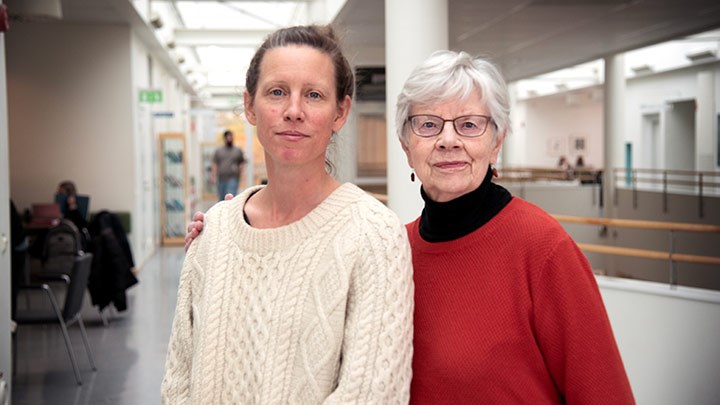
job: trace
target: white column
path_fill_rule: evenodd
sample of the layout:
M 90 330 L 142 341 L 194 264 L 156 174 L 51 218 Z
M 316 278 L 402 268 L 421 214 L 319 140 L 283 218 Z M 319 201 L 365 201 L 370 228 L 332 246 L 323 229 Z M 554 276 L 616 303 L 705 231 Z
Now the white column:
M 10 324 L 11 306 L 11 257 L 12 247 L 10 231 L 9 204 L 9 187 L 10 183 L 9 168 L 8 113 L 6 77 L 5 46 L 5 34 L 0 34 L 0 369 L 3 373 L 2 379 L 7 383 L 8 397 L 11 398 L 12 377 L 11 340 Z
M 717 167 L 717 140 L 713 134 L 716 134 L 715 101 L 714 95 L 715 83 L 713 71 L 702 71 L 697 74 L 697 86 L 696 109 L 695 119 L 696 125 L 696 140 L 695 145 L 696 149 L 695 153 L 696 157 L 696 170 L 701 171 L 714 171 Z
M 603 182 L 605 217 L 613 217 L 614 209 L 614 191 L 613 168 L 623 166 L 624 130 L 624 105 L 625 88 L 624 65 L 624 53 L 605 57 L 605 83 L 604 106 L 604 141 L 603 145 L 604 151 L 604 171 Z
M 312 24 L 325 24 L 328 22 L 326 8 L 326 0 L 314 0 L 307 3 L 307 23 Z
M 242 120 L 244 124 L 246 143 L 245 141 L 244 153 L 246 161 L 244 169 L 245 169 L 245 175 L 246 183 L 247 187 L 255 185 L 255 173 L 254 169 L 255 165 L 254 157 L 255 127 L 248 123 L 243 114 Z
M 385 0 L 386 100 L 387 140 L 387 154 L 388 206 L 397 213 L 403 223 L 411 222 L 421 213 L 422 206 L 417 179 L 415 183 L 410 182 L 410 169 L 396 133 L 395 117 L 397 97 L 405 81 L 415 66 L 436 50 L 448 48 L 448 0 L 436 0 L 419 2 L 412 0 Z
M 350 182 L 355 183 L 357 179 L 357 123 L 358 107 L 354 106 L 351 110 L 347 120 L 344 126 L 335 137 L 335 146 L 331 148 L 330 159 L 335 166 L 335 177 L 340 183 Z

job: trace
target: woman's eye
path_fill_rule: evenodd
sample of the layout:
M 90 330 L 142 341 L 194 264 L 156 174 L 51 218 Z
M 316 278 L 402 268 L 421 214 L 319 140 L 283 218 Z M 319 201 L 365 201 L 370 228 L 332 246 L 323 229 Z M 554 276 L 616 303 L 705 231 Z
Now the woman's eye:
M 283 94 L 282 90 L 278 89 L 274 89 L 270 91 L 273 96 L 281 96 Z
M 462 127 L 469 129 L 472 129 L 477 127 L 477 124 L 471 121 L 467 121 L 462 124 Z
M 314 92 L 310 92 L 308 96 L 313 99 L 317 99 L 321 98 L 321 94 L 318 92 L 312 91 Z
M 421 126 L 425 128 L 432 128 L 436 127 L 436 124 L 434 122 L 430 121 L 423 122 Z

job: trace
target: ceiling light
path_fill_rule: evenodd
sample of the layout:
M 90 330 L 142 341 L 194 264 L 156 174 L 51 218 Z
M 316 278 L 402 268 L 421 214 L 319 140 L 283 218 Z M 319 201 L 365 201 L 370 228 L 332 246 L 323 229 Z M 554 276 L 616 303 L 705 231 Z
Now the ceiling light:
M 156 29 L 158 29 L 162 28 L 163 24 L 162 20 L 159 14 L 153 13 L 151 16 L 149 21 L 152 27 Z
M 710 59 L 716 59 L 716 50 L 712 49 L 707 50 L 698 51 L 685 54 L 685 56 L 693 62 L 697 62 Z
M 639 65 L 631 68 L 635 74 L 635 75 L 639 75 L 648 74 L 653 72 L 653 68 L 650 66 L 646 64 L 642 65 Z
M 11 18 L 26 21 L 58 20 L 63 18 L 61 3 L 61 0 L 21 0 L 11 1 L 13 0 L 4 2 L 8 5 L 8 11 Z

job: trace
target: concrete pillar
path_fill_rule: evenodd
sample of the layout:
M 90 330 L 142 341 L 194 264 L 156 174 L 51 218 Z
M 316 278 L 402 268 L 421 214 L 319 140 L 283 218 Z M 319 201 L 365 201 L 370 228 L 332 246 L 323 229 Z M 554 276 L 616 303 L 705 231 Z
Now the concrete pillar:
M 614 217 L 615 208 L 614 203 L 614 182 L 613 168 L 622 166 L 623 158 L 625 121 L 624 117 L 625 105 L 624 100 L 625 94 L 624 53 L 605 57 L 605 84 L 604 107 L 604 141 L 603 146 L 604 152 L 603 163 L 604 169 L 603 184 L 605 217 Z
M 11 253 L 13 248 L 11 244 L 9 206 L 10 193 L 9 161 L 8 120 L 5 50 L 5 34 L 0 34 L 0 214 L 0 253 L 0 371 L 3 375 L 0 384 L 7 383 L 7 398 L 11 398 L 12 377 L 11 324 L 10 320 L 11 310 Z
M 419 2 L 412 0 L 385 0 L 386 101 L 387 141 L 387 154 L 388 206 L 395 211 L 404 223 L 414 220 L 421 213 L 422 205 L 417 178 L 415 183 L 410 182 L 410 169 L 396 133 L 395 117 L 397 97 L 405 81 L 415 66 L 428 57 L 433 51 L 448 48 L 448 0 L 435 0 L 424 2 Z
M 330 159 L 333 163 L 335 167 L 334 177 L 341 183 L 350 182 L 355 183 L 357 178 L 357 110 L 358 106 L 354 106 L 351 110 L 348 118 L 344 126 L 339 133 L 335 135 L 334 144 L 330 149 Z
M 714 137 L 717 132 L 715 113 L 716 109 L 714 96 L 715 82 L 714 73 L 711 71 L 702 71 L 697 74 L 697 90 L 695 120 L 696 124 L 695 160 L 696 164 L 695 170 L 700 171 L 715 171 L 718 165 L 717 146 L 718 140 Z

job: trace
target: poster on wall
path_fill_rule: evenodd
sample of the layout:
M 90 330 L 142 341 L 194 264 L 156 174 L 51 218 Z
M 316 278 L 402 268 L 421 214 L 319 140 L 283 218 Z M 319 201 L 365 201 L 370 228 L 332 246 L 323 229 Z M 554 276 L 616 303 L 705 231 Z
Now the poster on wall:
M 554 157 L 558 157 L 565 154 L 565 142 L 563 138 L 559 137 L 553 137 L 547 140 L 547 155 Z
M 569 136 L 569 146 L 570 154 L 575 156 L 582 155 L 586 154 L 586 138 L 583 136 Z

